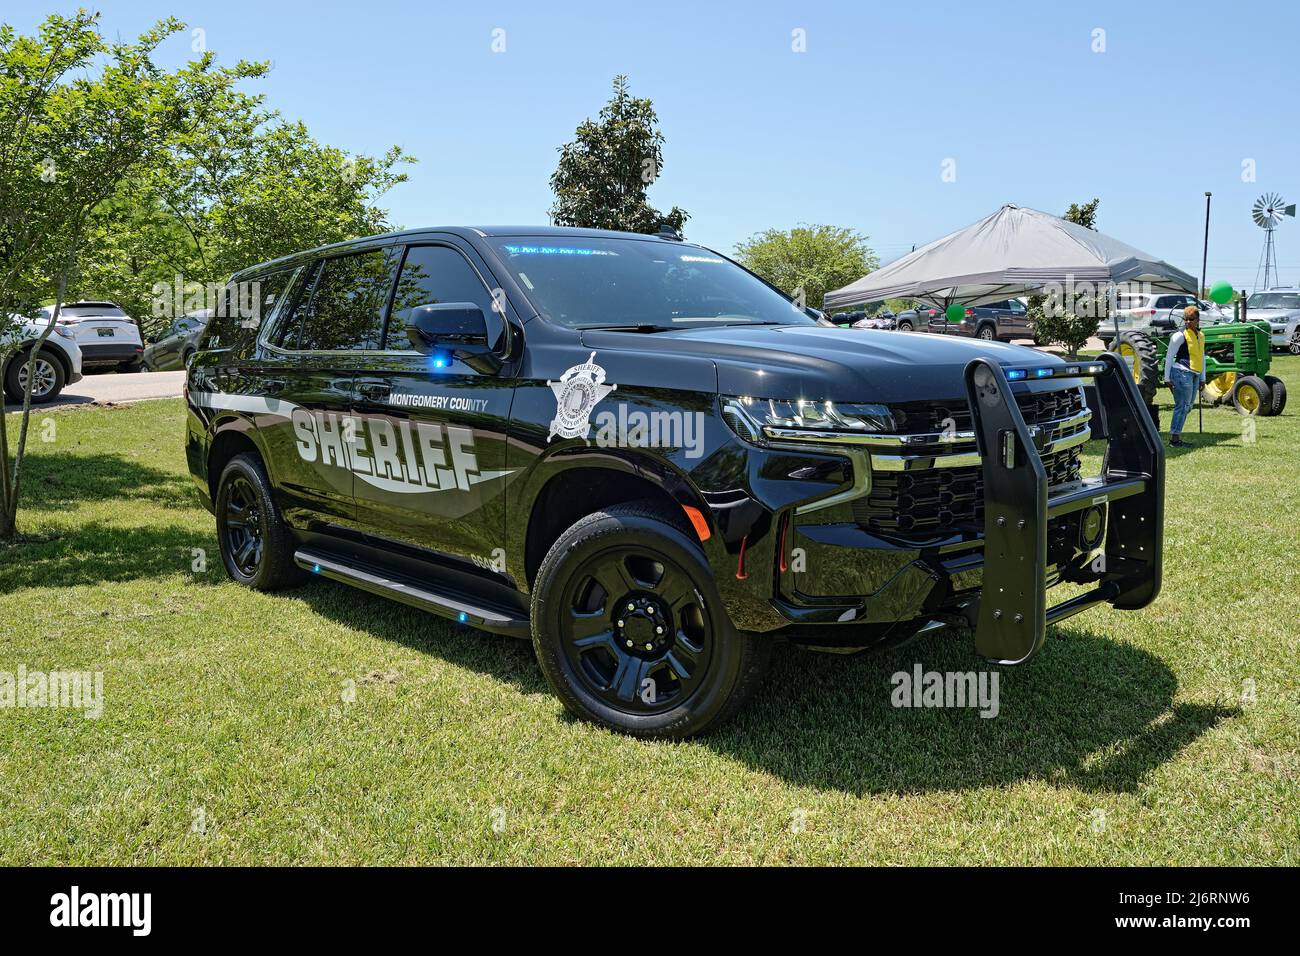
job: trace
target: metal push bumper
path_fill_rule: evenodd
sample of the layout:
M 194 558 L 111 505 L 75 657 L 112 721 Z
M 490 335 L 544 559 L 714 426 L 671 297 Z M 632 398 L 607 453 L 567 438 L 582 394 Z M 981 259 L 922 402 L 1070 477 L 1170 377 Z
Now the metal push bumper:
M 971 361 L 964 372 L 982 466 L 985 512 L 983 578 L 975 637 L 976 652 L 997 663 L 1014 664 L 1030 658 L 1042 645 L 1047 627 L 1102 602 L 1127 611 L 1147 606 L 1158 594 L 1161 582 L 1164 494 L 1164 453 L 1161 439 L 1122 360 L 1110 352 L 1097 359 L 1051 367 L 1006 369 L 982 357 Z M 1093 378 L 1109 438 L 1102 475 L 1050 490 L 1035 433 L 1026 425 L 1011 390 L 1011 381 L 1046 378 Z M 1048 521 L 1093 507 L 1105 511 L 1104 551 L 1094 564 L 1098 582 L 1092 590 L 1054 606 L 1046 606 Z

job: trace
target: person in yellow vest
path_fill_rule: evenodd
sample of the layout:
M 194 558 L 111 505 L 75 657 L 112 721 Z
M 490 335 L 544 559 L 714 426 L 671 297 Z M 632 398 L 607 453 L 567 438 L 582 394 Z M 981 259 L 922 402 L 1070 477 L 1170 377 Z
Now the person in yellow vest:
M 1173 335 L 1168 346 L 1164 372 L 1165 378 L 1173 390 L 1175 405 L 1170 428 L 1171 435 L 1169 444 L 1173 447 L 1186 447 L 1190 444 L 1183 441 L 1181 435 L 1183 426 L 1205 379 L 1204 335 L 1200 330 L 1200 313 L 1196 305 L 1190 305 L 1184 311 L 1184 329 Z

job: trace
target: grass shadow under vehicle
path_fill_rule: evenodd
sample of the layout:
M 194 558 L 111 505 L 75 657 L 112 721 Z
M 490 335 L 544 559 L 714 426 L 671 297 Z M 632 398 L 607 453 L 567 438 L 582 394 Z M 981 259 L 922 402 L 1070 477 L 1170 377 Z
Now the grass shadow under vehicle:
M 1028 779 L 1091 790 L 1127 792 L 1137 788 L 1145 776 L 1237 710 L 1220 706 L 1174 702 L 1178 681 L 1162 660 L 1144 650 L 1075 629 L 1056 630 L 1038 659 L 1020 668 L 999 668 L 999 714 L 982 719 L 976 709 L 902 709 L 891 706 L 891 674 L 922 664 L 924 670 L 955 671 L 995 670 L 974 655 L 967 640 L 943 633 L 889 650 L 846 657 L 801 651 L 777 639 L 771 672 L 749 707 L 717 733 L 686 745 L 708 747 L 790 783 L 856 794 L 953 791 L 1005 785 Z M 320 614 L 379 637 L 487 674 L 529 694 L 550 692 L 527 642 L 482 633 L 322 580 L 292 592 Z
M 968 641 L 947 630 L 887 651 L 840 658 L 780 647 L 767 680 L 749 709 L 705 744 L 796 785 L 844 791 L 855 795 L 970 790 L 1038 778 L 1048 784 L 1111 792 L 1133 792 L 1153 769 L 1168 761 L 1222 720 L 1240 714 L 1236 708 L 1174 701 L 1178 680 L 1162 660 L 1142 649 L 1072 628 L 1050 630 L 1047 645 L 1031 663 L 997 669 L 976 657 Z M 992 718 L 981 717 L 978 708 L 904 708 L 891 705 L 894 673 L 911 673 L 918 662 L 924 671 L 999 672 L 998 713 Z

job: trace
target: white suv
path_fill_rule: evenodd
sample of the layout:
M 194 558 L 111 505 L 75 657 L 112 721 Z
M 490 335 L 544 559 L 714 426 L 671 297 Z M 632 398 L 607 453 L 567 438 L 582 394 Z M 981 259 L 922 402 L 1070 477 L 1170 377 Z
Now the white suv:
M 82 379 L 82 353 L 71 331 L 55 326 L 37 357 L 32 395 L 33 404 L 47 403 L 57 397 L 65 385 L 74 383 Z M 14 403 L 21 402 L 26 386 L 30 350 L 45 330 L 49 318 L 32 320 L 16 315 L 10 317 L 8 327 L 0 326 L 0 380 L 5 398 Z
M 1293 354 L 1300 354 L 1300 329 L 1297 324 L 1300 319 L 1300 287 L 1280 287 L 1252 294 L 1247 300 L 1247 318 L 1251 321 L 1268 321 L 1271 331 L 1271 345 L 1276 348 L 1286 348 Z
M 1109 348 L 1115 336 L 1117 321 L 1120 333 L 1156 328 L 1165 330 L 1182 328 L 1183 309 L 1190 305 L 1196 304 L 1201 312 L 1201 322 L 1202 326 L 1232 321 L 1232 314 L 1223 312 L 1217 305 L 1184 293 L 1122 293 L 1117 296 L 1117 309 L 1114 316 L 1106 318 L 1099 324 L 1098 335 Z
M 86 370 L 111 368 L 125 372 L 133 372 L 142 370 L 144 347 L 139 329 L 134 320 L 114 303 L 105 301 L 84 301 L 64 305 L 59 311 L 58 328 L 71 332 L 81 350 Z M 54 307 L 48 305 L 42 309 L 39 318 L 47 321 Z

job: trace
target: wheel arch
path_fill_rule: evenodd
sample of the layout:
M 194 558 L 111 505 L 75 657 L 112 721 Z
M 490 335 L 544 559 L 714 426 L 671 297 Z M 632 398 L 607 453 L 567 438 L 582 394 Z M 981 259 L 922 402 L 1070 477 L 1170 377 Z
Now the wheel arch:
M 684 507 L 697 509 L 707 523 L 709 510 L 692 485 L 666 463 L 648 456 L 583 455 L 581 459 L 555 469 L 542 480 L 529 501 L 521 503 L 528 515 L 522 542 L 523 571 L 530 590 L 545 554 L 563 532 L 582 517 L 602 508 L 638 500 L 658 500 L 680 513 L 685 527 L 690 527 Z
M 269 459 L 265 452 L 255 427 L 243 418 L 233 416 L 214 424 L 212 440 L 207 452 L 207 482 L 210 499 L 215 502 L 217 494 L 217 483 L 223 470 L 232 458 L 243 452 L 251 452 L 257 455 L 274 487 L 274 480 Z
M 48 339 L 43 343 L 44 347 L 43 351 L 52 356 L 58 361 L 66 383 L 72 376 L 72 364 L 69 357 L 63 349 L 53 344 Z M 0 375 L 7 373 L 10 363 L 21 358 L 25 358 L 38 343 L 37 339 L 31 339 L 22 342 L 11 351 L 0 369 Z

